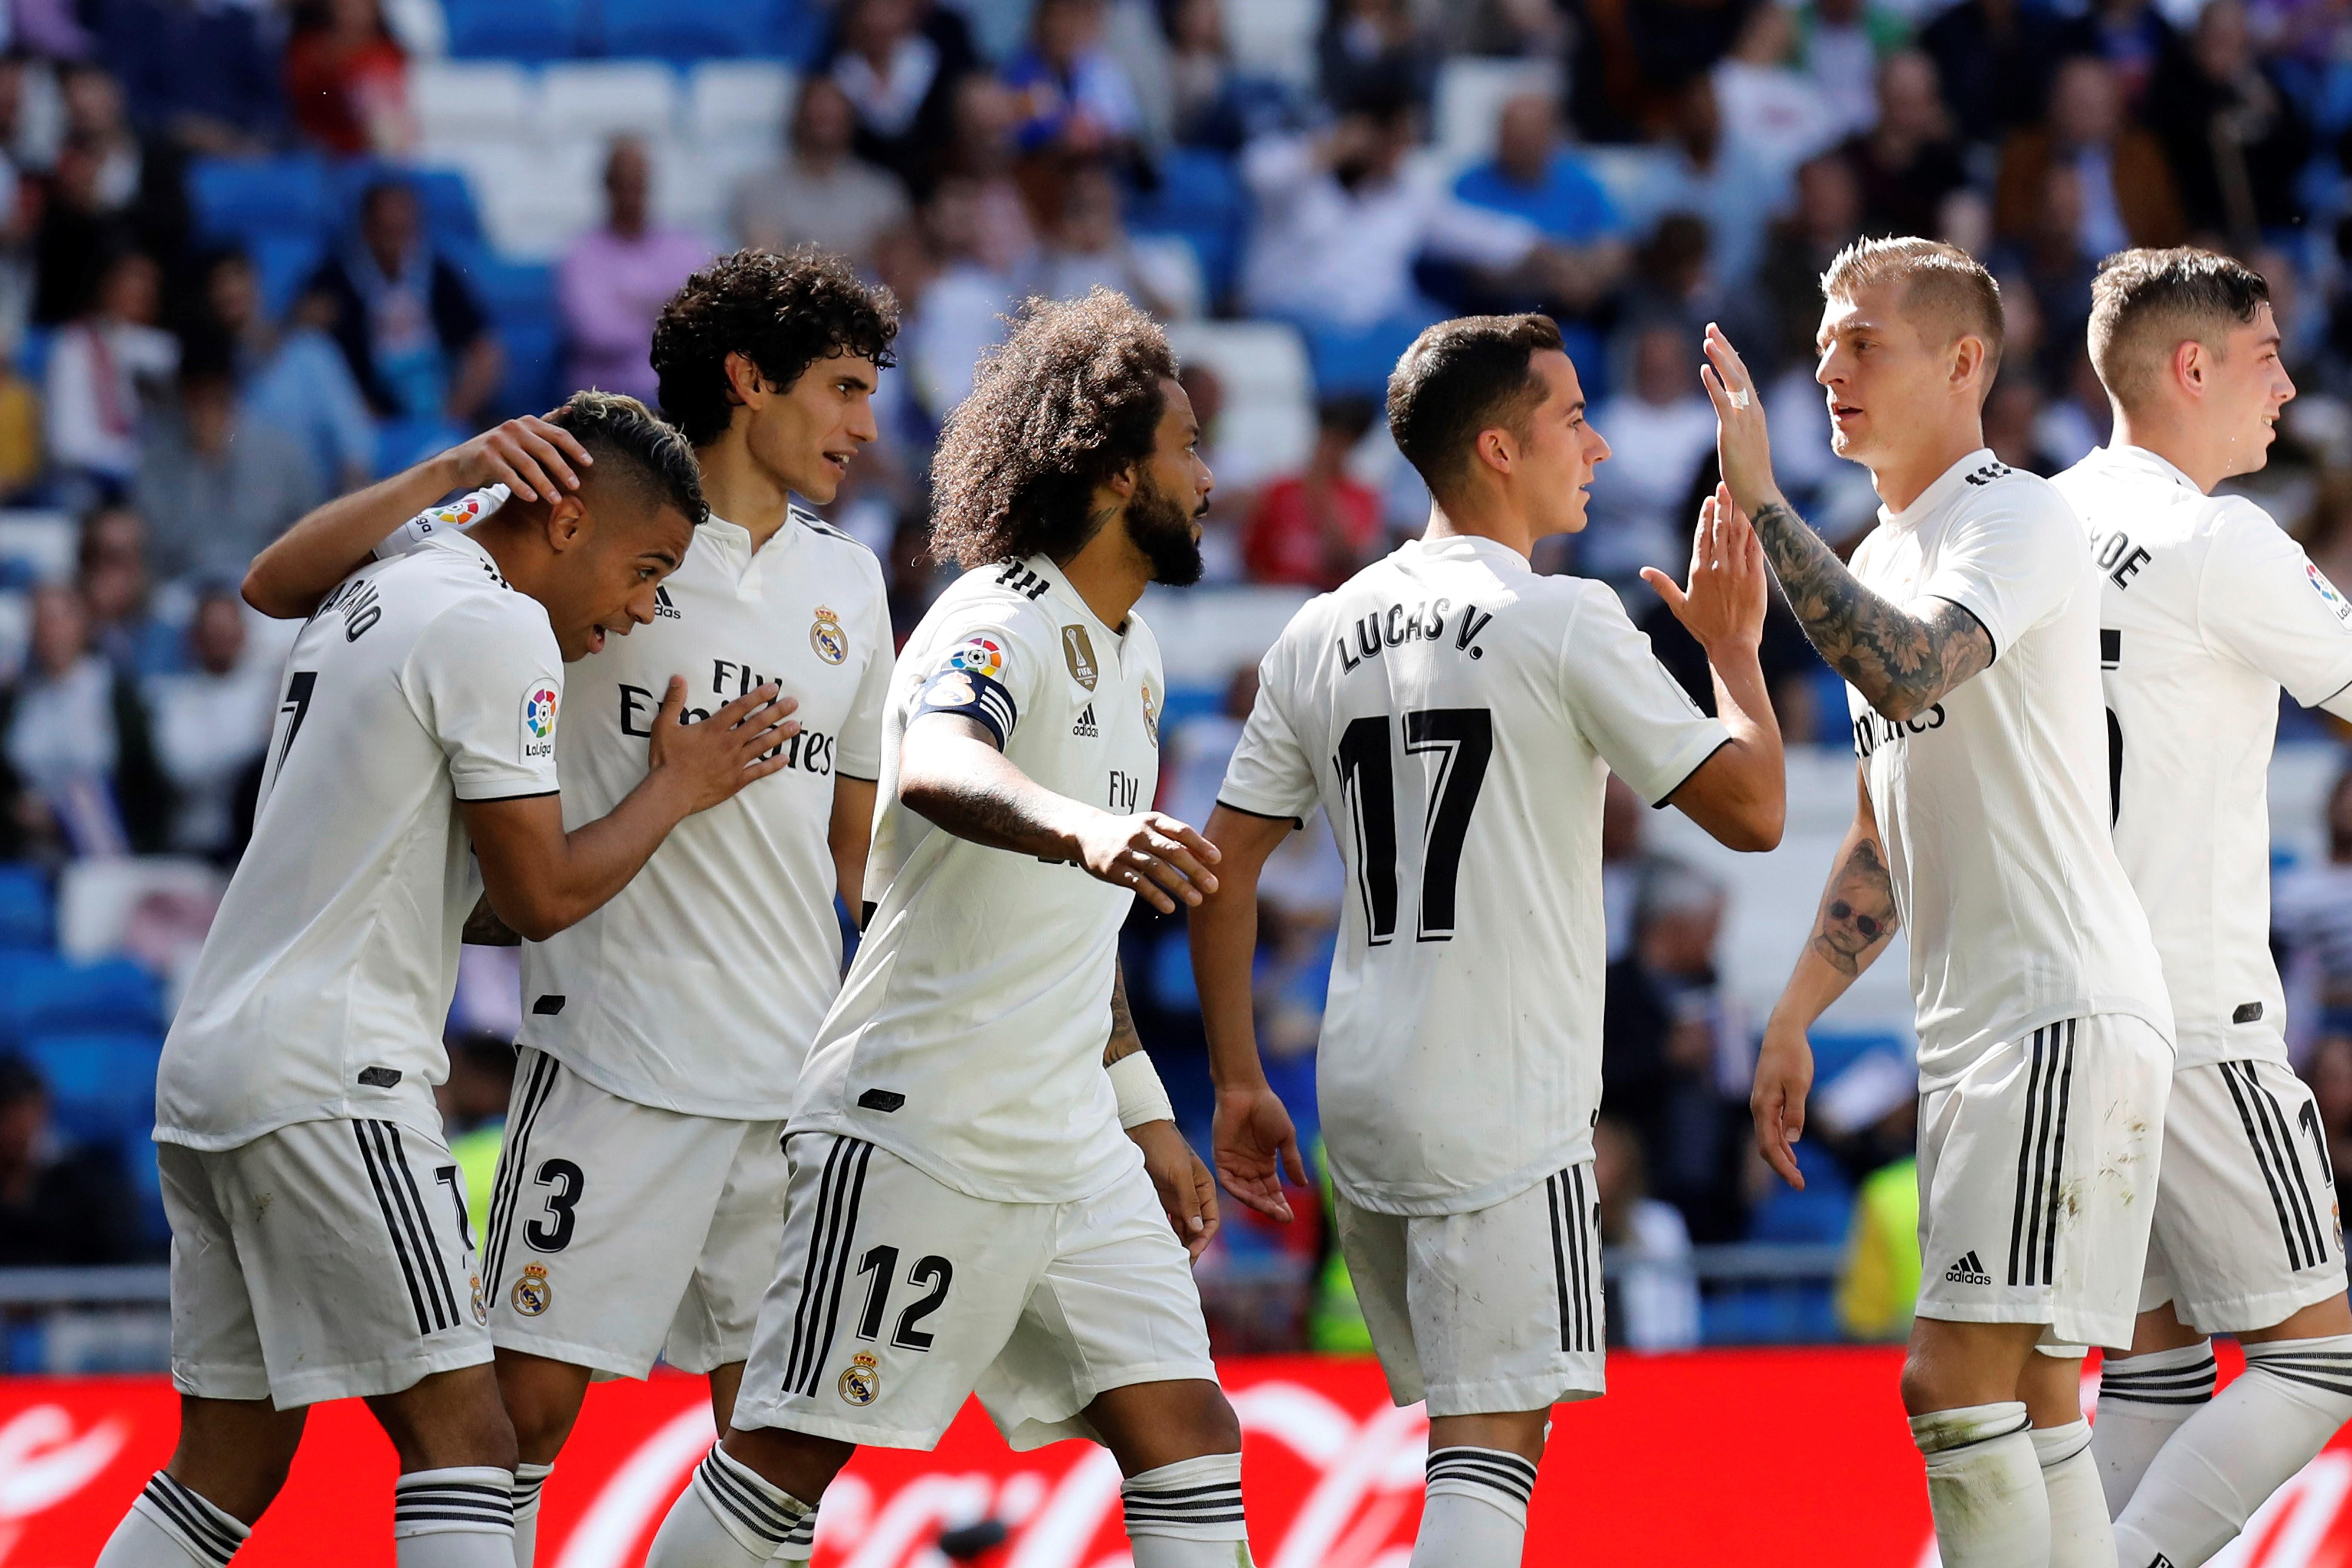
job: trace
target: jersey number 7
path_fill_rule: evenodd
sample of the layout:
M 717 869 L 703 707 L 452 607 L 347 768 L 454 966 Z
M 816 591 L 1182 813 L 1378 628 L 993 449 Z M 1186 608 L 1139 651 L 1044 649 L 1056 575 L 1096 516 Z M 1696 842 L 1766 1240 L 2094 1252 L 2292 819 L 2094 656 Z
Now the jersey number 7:
M 1416 941 L 1449 941 L 1455 928 L 1456 885 L 1465 839 L 1493 750 L 1491 711 L 1484 709 L 1408 710 L 1402 716 L 1405 753 L 1436 752 L 1439 759 L 1423 826 L 1423 870 Z M 1390 718 L 1381 713 L 1356 719 L 1343 731 L 1333 763 L 1349 809 L 1357 885 L 1366 911 L 1369 943 L 1384 946 L 1394 935 L 1399 913 L 1398 847 Z

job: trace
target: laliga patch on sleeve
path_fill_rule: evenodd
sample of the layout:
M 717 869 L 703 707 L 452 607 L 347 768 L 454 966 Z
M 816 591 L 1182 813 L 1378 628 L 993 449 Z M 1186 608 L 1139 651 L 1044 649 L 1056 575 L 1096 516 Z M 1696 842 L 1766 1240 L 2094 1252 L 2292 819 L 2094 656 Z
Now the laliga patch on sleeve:
M 2309 581 L 2331 611 L 2340 622 L 2352 623 L 2352 605 L 2318 569 L 2316 565 L 2305 561 L 2305 570 Z
M 520 708 L 520 755 L 526 763 L 542 762 L 553 758 L 559 692 L 553 681 L 540 677 L 526 688 Z
M 958 645 L 946 655 L 939 668 L 942 670 L 959 670 L 991 679 L 1001 678 L 1005 665 L 1005 651 L 1003 643 L 997 638 L 983 635 L 975 635 Z

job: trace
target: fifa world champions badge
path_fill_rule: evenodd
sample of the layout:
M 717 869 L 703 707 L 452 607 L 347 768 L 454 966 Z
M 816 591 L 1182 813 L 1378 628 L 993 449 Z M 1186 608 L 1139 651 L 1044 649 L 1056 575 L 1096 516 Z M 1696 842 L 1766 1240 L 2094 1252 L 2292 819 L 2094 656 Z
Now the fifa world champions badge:
M 842 1372 L 837 1382 L 837 1388 L 841 1397 L 852 1405 L 863 1407 L 873 1405 L 880 1394 L 880 1381 L 877 1359 L 871 1353 L 860 1351 L 852 1357 L 852 1364 Z
M 551 1303 L 551 1286 L 545 1266 L 533 1263 L 527 1265 L 510 1290 L 510 1306 L 520 1314 L 532 1318 L 543 1314 Z
M 812 648 L 824 662 L 837 666 L 845 662 L 849 651 L 847 636 L 835 613 L 822 605 L 815 609 L 815 619 L 810 632 Z

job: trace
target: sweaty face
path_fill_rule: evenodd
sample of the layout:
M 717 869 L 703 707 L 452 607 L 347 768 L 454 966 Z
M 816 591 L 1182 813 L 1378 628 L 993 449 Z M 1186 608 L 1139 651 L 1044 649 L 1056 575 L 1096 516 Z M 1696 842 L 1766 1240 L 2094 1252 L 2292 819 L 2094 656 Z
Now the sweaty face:
M 1530 357 L 1529 368 L 1543 384 L 1542 397 L 1527 417 L 1527 438 L 1518 450 L 1535 538 L 1579 531 L 1586 526 L 1590 486 L 1597 465 L 1610 457 L 1609 444 L 1586 418 L 1586 398 L 1571 360 L 1563 351 L 1540 351 Z
M 2295 395 L 2295 388 L 2280 357 L 2281 338 L 2269 303 L 2259 305 L 2253 321 L 2231 328 L 2214 366 L 2213 391 L 2208 402 L 2214 420 L 2229 433 L 2232 475 L 2252 472 L 2263 468 L 2283 405 Z
M 819 506 L 834 500 L 858 448 L 879 436 L 870 404 L 880 374 L 869 358 L 844 353 L 814 362 L 785 391 L 770 396 L 753 415 L 747 432 L 754 458 L 789 488 Z
M 1952 346 L 1901 311 L 1899 285 L 1879 285 L 1826 302 L 1817 343 L 1821 354 L 1815 379 L 1824 387 L 1832 427 L 1832 447 L 1841 458 L 1866 465 L 1895 454 L 1927 432 L 1943 430 L 1950 417 Z
M 1207 512 L 1214 479 L 1198 454 L 1199 427 L 1188 395 L 1175 380 L 1162 380 L 1166 403 L 1152 458 L 1139 473 L 1137 488 L 1128 502 L 1125 522 L 1130 536 L 1152 564 L 1152 581 L 1177 587 L 1197 583 L 1204 569 L 1199 520 Z
M 680 565 L 692 541 L 693 526 L 676 508 L 625 496 L 585 516 L 580 539 L 560 557 L 545 602 L 563 659 L 569 662 L 603 649 L 610 635 L 628 635 L 637 625 L 649 623 L 656 614 L 658 584 Z

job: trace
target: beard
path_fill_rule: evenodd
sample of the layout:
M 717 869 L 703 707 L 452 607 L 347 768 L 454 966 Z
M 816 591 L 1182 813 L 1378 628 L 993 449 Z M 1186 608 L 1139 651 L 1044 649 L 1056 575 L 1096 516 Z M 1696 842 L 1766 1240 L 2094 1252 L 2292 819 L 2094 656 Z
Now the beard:
M 1126 525 L 1130 538 L 1151 563 L 1153 582 L 1169 586 L 1189 586 L 1200 581 L 1205 568 L 1200 543 L 1194 533 L 1193 520 L 1206 511 L 1205 504 L 1191 512 L 1174 497 L 1161 490 L 1147 470 L 1141 478 L 1126 510 Z

